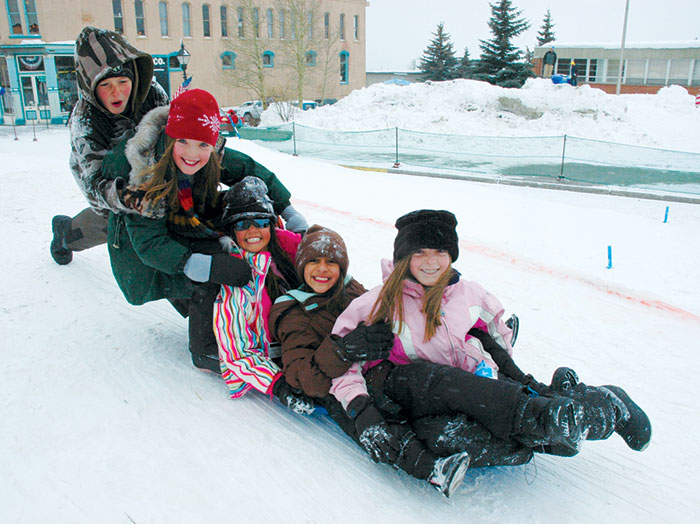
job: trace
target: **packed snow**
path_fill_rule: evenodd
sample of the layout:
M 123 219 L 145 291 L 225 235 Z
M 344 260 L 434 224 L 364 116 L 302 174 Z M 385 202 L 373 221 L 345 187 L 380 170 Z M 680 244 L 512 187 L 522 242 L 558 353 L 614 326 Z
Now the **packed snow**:
M 368 287 L 380 283 L 379 259 L 391 256 L 395 218 L 418 207 L 452 210 L 459 219 L 460 255 L 455 267 L 493 292 L 522 322 L 514 357 L 524 370 L 546 382 L 559 365 L 572 366 L 587 384 L 619 384 L 649 413 L 653 426 L 653 441 L 644 453 L 632 452 L 616 434 L 604 442 L 585 442 L 581 454 L 570 459 L 539 455 L 527 466 L 469 470 L 461 488 L 449 499 L 404 473 L 376 463 L 321 415 L 299 416 L 256 392 L 234 401 L 220 377 L 196 370 L 189 361 L 186 323 L 165 300 L 135 308 L 125 302 L 113 279 L 105 246 L 76 254 L 70 266 L 56 266 L 49 254 L 51 216 L 78 213 L 86 205 L 68 170 L 68 128 L 38 129 L 35 143 L 31 127 L 20 129 L 18 142 L 9 127 L 0 128 L 1 236 L 5 244 L 0 286 L 3 335 L 0 375 L 0 523 L 266 523 L 455 522 L 574 523 L 625 522 L 695 522 L 700 474 L 694 455 L 700 429 L 697 374 L 700 333 L 700 206 L 355 170 L 271 151 L 259 144 L 231 139 L 229 145 L 243 150 L 274 171 L 292 191 L 294 204 L 309 220 L 337 230 L 348 244 L 351 273 Z M 643 140 L 650 145 L 700 151 L 697 140 L 700 115 L 678 89 L 616 99 L 585 89 L 559 89 L 535 83 L 522 91 L 530 106 L 549 107 L 541 131 L 557 135 L 565 125 L 622 141 Z M 461 132 L 529 134 L 537 121 L 498 119 L 492 106 L 503 91 L 466 81 L 401 88 L 381 86 L 360 90 L 334 106 L 299 115 L 305 124 L 349 129 L 386 119 Z M 595 109 L 596 119 L 566 108 Z M 612 249 L 612 267 L 608 269 L 607 247 Z
M 575 87 L 565 84 L 554 85 L 550 80 L 537 78 L 528 80 L 523 89 L 508 89 L 472 80 L 416 83 L 406 86 L 379 83 L 354 91 L 334 104 L 295 114 L 294 119 L 297 123 L 316 128 L 350 131 L 357 131 L 398 127 L 402 129 L 434 133 L 488 136 L 548 137 L 565 135 L 634 145 L 700 153 L 700 110 L 695 110 L 695 97 L 681 86 L 665 86 L 656 94 L 612 95 L 586 85 Z M 269 126 L 282 124 L 279 112 L 271 108 L 263 113 L 261 124 Z

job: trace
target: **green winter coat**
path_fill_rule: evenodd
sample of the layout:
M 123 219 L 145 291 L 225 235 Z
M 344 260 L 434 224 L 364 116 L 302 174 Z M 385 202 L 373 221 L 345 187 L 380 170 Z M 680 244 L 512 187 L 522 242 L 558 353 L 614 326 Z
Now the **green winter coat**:
M 184 266 L 192 251 L 193 243 L 202 243 L 202 238 L 189 238 L 177 232 L 168 221 L 167 213 L 155 214 L 149 217 L 134 213 L 118 213 L 110 212 L 108 224 L 108 247 L 113 274 L 127 301 L 135 306 L 159 299 L 190 299 L 193 289 L 193 283 L 183 272 Z M 102 167 L 105 178 L 116 178 L 130 172 L 129 183 L 134 186 L 144 182 L 142 171 L 161 157 L 165 148 L 164 126 L 167 121 L 168 106 L 155 109 L 144 117 L 134 137 L 122 143 L 109 153 L 105 159 Z M 229 187 L 247 176 L 256 176 L 264 181 L 278 214 L 289 205 L 290 193 L 274 174 L 245 154 L 226 148 L 222 162 L 221 182 Z M 216 222 L 218 210 L 211 208 L 208 215 L 200 217 Z M 211 245 L 216 241 L 208 240 Z

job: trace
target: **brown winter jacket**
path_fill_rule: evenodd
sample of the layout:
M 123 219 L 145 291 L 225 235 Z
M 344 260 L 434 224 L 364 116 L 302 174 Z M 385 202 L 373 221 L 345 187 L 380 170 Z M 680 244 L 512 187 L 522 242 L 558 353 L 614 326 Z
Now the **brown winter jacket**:
M 337 316 L 326 308 L 329 296 L 295 290 L 279 298 L 271 308 L 269 324 L 273 337 L 280 341 L 282 349 L 283 372 L 288 383 L 293 387 L 298 388 L 311 397 L 322 398 L 328 395 L 332 379 L 343 375 L 349 368 L 351 363 L 343 361 L 334 350 L 334 342 L 329 338 Z M 350 277 L 346 277 L 347 306 L 354 299 L 366 292 L 365 288 L 358 282 Z

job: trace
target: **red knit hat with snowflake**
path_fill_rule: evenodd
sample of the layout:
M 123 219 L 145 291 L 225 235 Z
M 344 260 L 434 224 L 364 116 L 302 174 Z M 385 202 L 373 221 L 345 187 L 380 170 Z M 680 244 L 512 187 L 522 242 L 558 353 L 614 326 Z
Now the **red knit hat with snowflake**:
M 171 101 L 165 133 L 173 139 L 186 139 L 200 141 L 215 146 L 219 133 L 220 124 L 219 115 L 219 107 L 214 97 L 206 91 L 199 89 L 192 89 L 183 92 Z

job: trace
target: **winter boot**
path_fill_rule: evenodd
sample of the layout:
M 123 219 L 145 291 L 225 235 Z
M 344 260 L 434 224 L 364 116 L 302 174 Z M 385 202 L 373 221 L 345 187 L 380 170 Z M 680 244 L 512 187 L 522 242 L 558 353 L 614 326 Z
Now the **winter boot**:
M 446 497 L 449 498 L 458 488 L 462 483 L 470 462 L 470 455 L 466 452 L 462 452 L 443 458 L 437 459 L 434 464 L 433 470 L 427 481 L 432 485 Z
M 50 253 L 55 262 L 60 265 L 66 265 L 71 262 L 73 256 L 72 251 L 68 246 L 68 241 L 67 237 L 71 230 L 71 226 L 72 218 L 64 215 L 55 215 L 52 220 L 52 226 L 53 238 L 50 245 Z
M 581 404 L 568 397 L 529 397 L 524 395 L 516 409 L 513 427 L 513 437 L 524 445 L 534 448 L 539 445 L 563 444 L 573 449 L 578 449 L 582 435 L 582 422 L 583 410 Z
M 566 367 L 558 367 L 555 371 L 552 377 L 550 388 L 552 392 L 563 395 L 569 396 L 574 387 L 580 382 L 577 374 L 573 369 Z
M 652 432 L 651 424 L 649 419 L 645 412 L 634 402 L 630 398 L 622 388 L 611 385 L 607 385 L 598 388 L 602 390 L 606 390 L 612 394 L 611 398 L 619 415 L 614 429 L 623 439 L 630 448 L 636 451 L 642 451 L 646 449 L 650 443 Z
M 219 285 L 205 283 L 195 285 L 193 293 L 189 303 L 189 316 L 188 321 L 189 347 L 193 364 L 200 369 L 217 373 L 221 373 L 218 352 L 218 346 L 213 329 L 213 314 L 214 302 L 219 290 Z
M 194 366 L 203 371 L 206 371 L 218 374 L 221 374 L 221 366 L 220 361 L 218 355 L 201 355 L 192 353 L 192 361 Z

